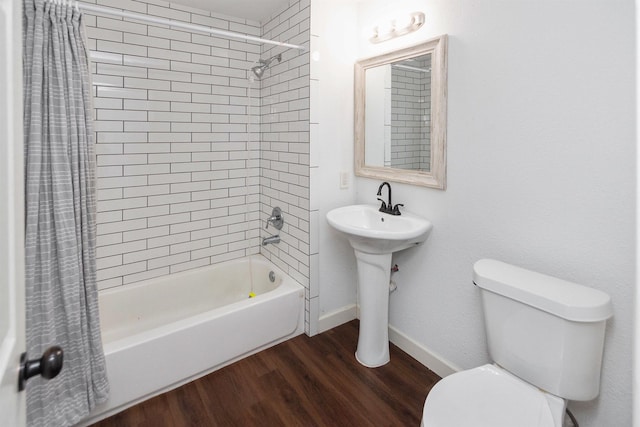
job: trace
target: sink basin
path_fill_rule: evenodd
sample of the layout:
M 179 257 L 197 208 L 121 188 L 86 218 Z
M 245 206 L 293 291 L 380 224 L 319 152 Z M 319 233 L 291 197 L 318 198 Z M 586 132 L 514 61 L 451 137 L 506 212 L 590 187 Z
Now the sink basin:
M 427 238 L 432 228 L 431 222 L 418 216 L 405 211 L 400 216 L 396 216 L 379 212 L 377 206 L 369 205 L 352 205 L 334 209 L 327 214 L 327 220 L 332 227 L 346 234 L 353 248 L 369 254 L 386 254 L 409 248 L 424 242 Z
M 355 252 L 358 274 L 357 294 L 360 317 L 360 329 L 355 357 L 362 365 L 373 368 L 389 363 L 388 315 L 392 253 L 418 245 L 426 240 L 433 226 L 430 221 L 405 211 L 399 216 L 379 212 L 377 206 L 367 205 L 353 205 L 335 209 L 326 214 L 329 224 L 346 235 Z

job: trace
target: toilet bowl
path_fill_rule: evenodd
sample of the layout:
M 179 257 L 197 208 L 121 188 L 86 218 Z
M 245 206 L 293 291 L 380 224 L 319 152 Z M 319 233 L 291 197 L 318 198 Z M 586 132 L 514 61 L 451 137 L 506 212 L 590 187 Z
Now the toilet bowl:
M 438 382 L 432 389 L 427 397 L 423 412 L 422 427 L 463 427 L 467 426 L 480 427 L 561 427 L 566 403 L 563 399 L 545 392 L 521 380 L 498 366 L 488 364 L 451 375 Z
M 485 259 L 475 263 L 473 269 L 473 281 L 480 291 L 489 355 L 494 363 L 454 374 L 443 379 L 434 386 L 428 395 L 423 410 L 422 427 L 562 427 L 567 400 L 587 401 L 598 397 L 606 320 L 612 316 L 611 298 L 601 291 L 527 270 L 498 261 Z

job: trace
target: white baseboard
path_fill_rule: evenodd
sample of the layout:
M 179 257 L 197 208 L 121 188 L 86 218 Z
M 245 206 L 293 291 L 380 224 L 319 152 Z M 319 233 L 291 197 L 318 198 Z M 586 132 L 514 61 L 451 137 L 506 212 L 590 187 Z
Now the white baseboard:
M 324 315 L 319 318 L 318 327 L 318 333 L 321 333 L 348 322 L 357 318 L 357 309 L 355 304 L 350 304 L 352 305 L 345 306 L 339 309 Z
M 461 370 L 461 369 L 424 346 L 405 335 L 390 325 L 389 328 L 389 340 L 394 344 L 428 368 L 441 377 L 445 377 Z
M 389 328 L 389 340 L 394 344 L 425 366 L 441 377 L 445 377 L 461 370 L 461 369 L 421 344 L 417 342 L 390 325 Z M 319 319 L 318 330 L 318 334 L 343 324 L 352 320 L 358 318 L 357 306 L 352 304 L 326 314 Z

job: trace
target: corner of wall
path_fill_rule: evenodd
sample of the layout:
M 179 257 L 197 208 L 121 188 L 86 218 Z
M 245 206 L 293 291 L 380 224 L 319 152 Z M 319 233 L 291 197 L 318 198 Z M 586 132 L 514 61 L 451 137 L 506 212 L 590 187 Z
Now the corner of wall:
M 311 129 L 310 178 L 312 222 L 312 286 L 316 319 L 320 319 L 316 331 L 323 331 L 330 325 L 337 326 L 334 322 L 325 320 L 331 318 L 344 322 L 353 319 L 348 315 L 344 317 L 331 317 L 337 312 L 356 303 L 354 259 L 352 251 L 345 239 L 329 227 L 325 219 L 326 213 L 333 208 L 354 203 L 355 196 L 353 165 L 353 68 L 357 41 L 354 23 L 356 18 L 356 3 L 337 0 L 312 0 L 311 45 Z

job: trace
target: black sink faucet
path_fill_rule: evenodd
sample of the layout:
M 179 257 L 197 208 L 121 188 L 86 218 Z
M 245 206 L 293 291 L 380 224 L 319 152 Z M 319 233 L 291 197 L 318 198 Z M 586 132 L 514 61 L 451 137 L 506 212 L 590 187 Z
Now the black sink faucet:
M 390 184 L 387 182 L 383 182 L 378 189 L 377 195 L 381 197 L 382 188 L 386 185 L 388 188 L 388 203 L 385 203 L 381 198 L 376 199 L 382 202 L 381 206 L 379 210 L 381 212 L 393 215 L 401 215 L 399 208 L 401 206 L 405 206 L 402 204 L 398 204 L 394 206 L 392 203 L 392 192 Z
M 390 184 L 387 182 L 383 182 L 379 187 L 378 189 L 377 196 L 381 196 L 382 188 L 386 185 L 388 188 L 388 204 L 385 203 L 382 199 L 378 198 L 378 200 L 382 202 L 382 204 L 380 210 L 382 212 L 388 213 L 388 209 L 392 207 L 393 207 L 392 202 L 392 192 Z

